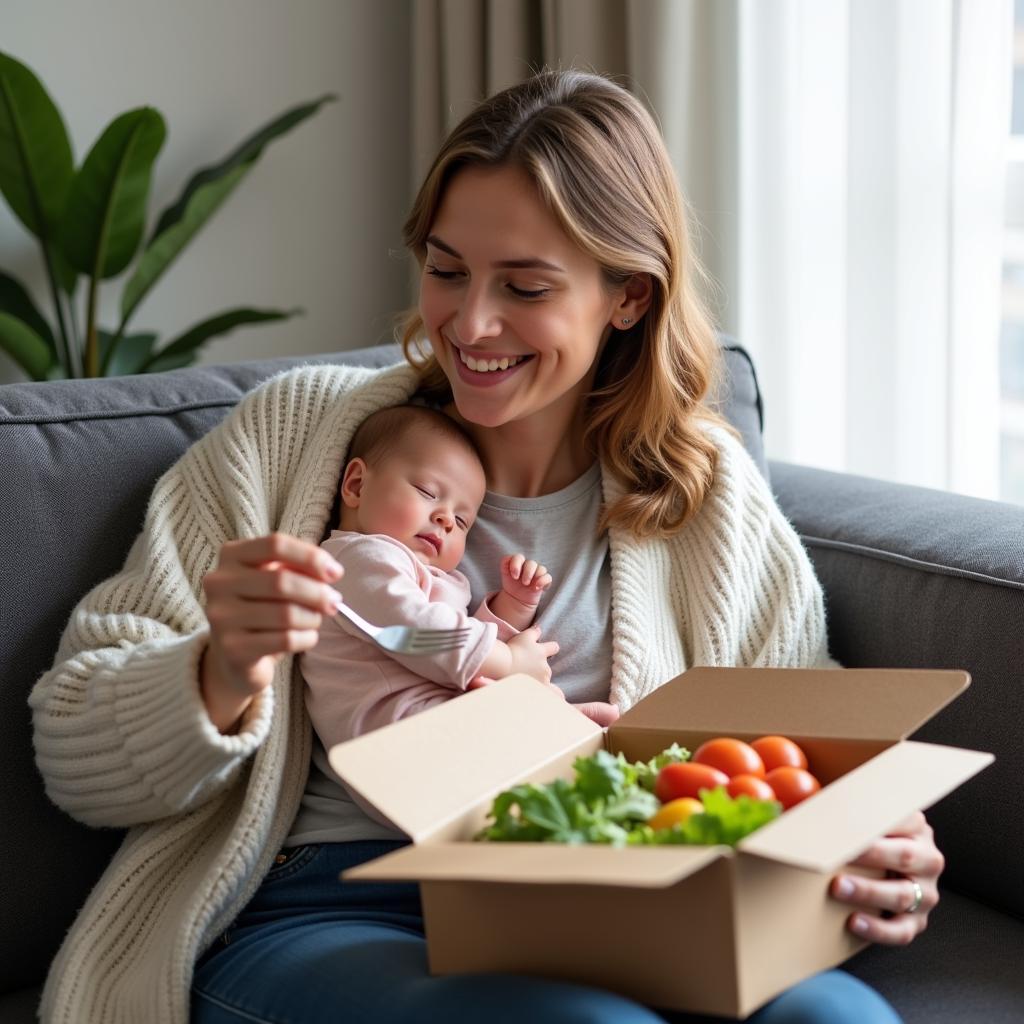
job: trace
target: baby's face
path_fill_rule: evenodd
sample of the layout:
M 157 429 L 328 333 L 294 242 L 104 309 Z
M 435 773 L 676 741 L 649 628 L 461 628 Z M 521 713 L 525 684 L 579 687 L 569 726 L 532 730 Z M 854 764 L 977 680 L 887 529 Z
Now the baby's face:
M 396 448 L 371 466 L 354 459 L 346 470 L 342 493 L 345 505 L 344 528 L 367 534 L 382 534 L 401 541 L 425 564 L 447 571 L 454 569 L 463 557 L 468 530 L 472 525 L 484 496 L 486 484 L 483 470 L 479 462 L 464 446 L 433 431 L 414 429 L 408 432 Z M 352 479 L 354 463 L 361 463 Z

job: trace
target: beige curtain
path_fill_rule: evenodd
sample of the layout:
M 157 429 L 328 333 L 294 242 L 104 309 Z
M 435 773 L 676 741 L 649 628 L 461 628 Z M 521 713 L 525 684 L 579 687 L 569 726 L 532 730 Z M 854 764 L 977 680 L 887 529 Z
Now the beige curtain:
M 621 75 L 627 70 L 627 0 L 413 0 L 413 112 L 414 174 L 419 181 L 439 143 L 474 103 L 489 94 L 527 78 L 532 71 L 546 65 L 583 62 L 606 73 Z
M 999 463 L 999 301 L 1005 150 L 1010 112 L 1012 0 L 463 0 L 413 0 L 414 175 L 418 180 L 443 136 L 477 99 L 544 66 L 579 66 L 614 76 L 644 100 L 659 121 L 679 179 L 699 226 L 696 248 L 717 287 L 708 297 L 723 327 L 753 353 L 767 397 L 766 442 L 770 457 L 996 498 Z
M 578 67 L 610 75 L 636 93 L 659 119 L 682 186 L 700 227 L 698 247 L 708 271 L 722 287 L 711 299 L 728 322 L 726 296 L 732 293 L 734 259 L 737 227 L 735 206 L 736 0 L 412 0 L 412 190 L 417 188 L 442 140 L 474 103 L 493 92 L 520 81 L 542 67 Z

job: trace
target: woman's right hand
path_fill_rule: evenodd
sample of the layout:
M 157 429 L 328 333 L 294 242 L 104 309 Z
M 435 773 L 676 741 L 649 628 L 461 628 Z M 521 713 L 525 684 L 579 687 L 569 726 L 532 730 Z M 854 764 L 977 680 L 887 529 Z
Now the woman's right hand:
M 344 569 L 320 547 L 281 532 L 222 545 L 217 566 L 203 580 L 210 637 L 200 665 L 200 688 L 210 719 L 223 734 L 235 731 L 248 704 L 272 681 L 275 664 L 285 654 L 310 650 L 317 642 L 323 615 L 334 615 L 336 591 L 329 585 L 341 579 Z

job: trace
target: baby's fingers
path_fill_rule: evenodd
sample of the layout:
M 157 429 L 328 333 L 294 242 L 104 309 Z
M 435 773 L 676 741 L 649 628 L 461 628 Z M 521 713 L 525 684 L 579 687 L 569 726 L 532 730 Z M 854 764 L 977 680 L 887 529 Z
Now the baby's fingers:
M 502 568 L 512 579 L 520 580 L 523 566 L 525 560 L 523 554 L 516 554 L 505 557 Z
M 553 581 L 551 576 L 544 566 L 540 566 L 538 572 L 533 581 L 533 589 L 536 591 L 542 591 L 548 589 L 551 585 Z
M 532 559 L 528 559 L 523 563 L 519 578 L 520 582 L 527 586 L 531 584 L 538 569 L 538 563 Z

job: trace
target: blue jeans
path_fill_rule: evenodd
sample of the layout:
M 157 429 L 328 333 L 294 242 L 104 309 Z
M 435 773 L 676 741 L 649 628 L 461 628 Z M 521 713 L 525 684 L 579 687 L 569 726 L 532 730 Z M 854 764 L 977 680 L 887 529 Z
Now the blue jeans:
M 287 852 L 289 860 L 271 869 L 256 894 L 231 927 L 197 963 L 192 992 L 193 1024 L 268 1022 L 275 1024 L 396 1024 L 400 1022 L 465 1024 L 555 1024 L 695 1024 L 712 1018 L 657 1011 L 610 992 L 580 984 L 505 974 L 431 976 L 428 972 L 418 887 L 414 884 L 338 883 L 339 872 L 399 846 L 394 842 L 370 841 L 304 846 Z M 747 1019 L 758 1024 L 900 1024 L 897 1013 L 873 990 L 842 971 L 828 971 L 791 988 Z

